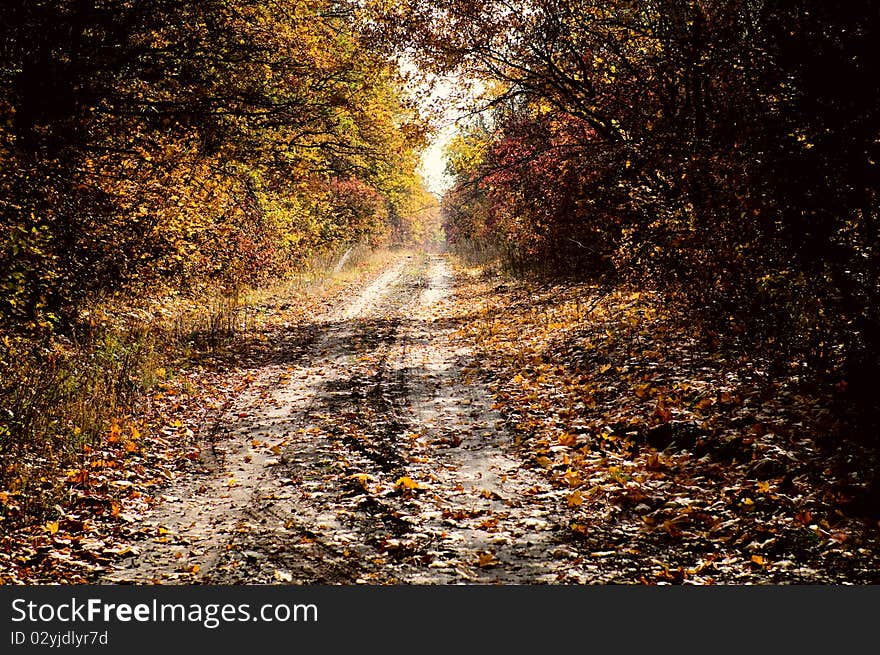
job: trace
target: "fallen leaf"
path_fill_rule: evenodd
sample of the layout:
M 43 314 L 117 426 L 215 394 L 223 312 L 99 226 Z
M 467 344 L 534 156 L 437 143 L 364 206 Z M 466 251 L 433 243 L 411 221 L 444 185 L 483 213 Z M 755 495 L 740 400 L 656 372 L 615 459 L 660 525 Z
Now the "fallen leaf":
M 408 476 L 402 476 L 396 480 L 395 484 L 395 488 L 412 490 L 424 488 Z
M 362 485 L 366 486 L 367 483 L 373 480 L 372 476 L 368 474 L 364 473 L 356 473 L 358 474 L 353 474 L 349 476 L 351 480 L 352 479 L 358 481 Z
M 486 551 L 481 551 L 478 556 L 477 566 L 481 568 L 486 568 L 495 566 L 500 562 L 493 553 Z

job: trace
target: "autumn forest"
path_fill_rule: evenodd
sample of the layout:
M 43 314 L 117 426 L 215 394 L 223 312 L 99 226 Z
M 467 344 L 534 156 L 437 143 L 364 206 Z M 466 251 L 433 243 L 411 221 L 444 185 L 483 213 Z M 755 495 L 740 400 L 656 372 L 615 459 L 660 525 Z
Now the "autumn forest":
M 0 15 L 0 583 L 415 584 L 870 584 L 880 582 L 880 233 L 880 7 L 871 2 L 765 2 L 757 0 L 8 0 Z M 430 153 L 442 149 L 442 172 L 431 171 Z

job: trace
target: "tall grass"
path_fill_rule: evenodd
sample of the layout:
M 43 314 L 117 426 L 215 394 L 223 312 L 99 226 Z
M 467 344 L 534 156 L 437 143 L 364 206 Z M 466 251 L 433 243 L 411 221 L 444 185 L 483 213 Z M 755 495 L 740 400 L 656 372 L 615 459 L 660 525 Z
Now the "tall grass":
M 55 336 L 37 341 L 21 337 L 4 337 L 0 349 L 0 491 L 15 501 L 0 503 L 0 513 L 7 527 L 40 516 L 57 502 L 62 491 L 64 469 L 77 459 L 85 446 L 97 443 L 114 417 L 130 413 L 144 392 L 153 382 L 157 353 L 155 337 L 147 325 L 129 329 L 110 328 L 97 331 L 87 339 Z

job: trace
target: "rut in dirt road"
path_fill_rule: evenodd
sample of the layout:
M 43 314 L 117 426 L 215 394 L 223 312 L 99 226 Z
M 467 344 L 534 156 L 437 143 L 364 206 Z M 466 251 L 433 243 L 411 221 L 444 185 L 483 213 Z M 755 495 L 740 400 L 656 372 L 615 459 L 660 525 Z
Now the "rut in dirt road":
M 520 466 L 486 388 L 466 374 L 473 355 L 456 341 L 456 331 L 468 318 L 466 310 L 452 302 L 453 277 L 443 256 L 423 256 L 394 262 L 345 307 L 306 330 L 311 337 L 286 361 L 255 372 L 255 387 L 219 422 L 211 473 L 196 476 L 169 492 L 166 502 L 150 518 L 157 535 L 126 568 L 115 569 L 106 579 L 111 582 L 298 583 L 531 583 L 586 579 L 589 571 L 573 571 L 576 554 L 556 537 L 563 532 L 552 521 L 561 498 L 545 481 Z

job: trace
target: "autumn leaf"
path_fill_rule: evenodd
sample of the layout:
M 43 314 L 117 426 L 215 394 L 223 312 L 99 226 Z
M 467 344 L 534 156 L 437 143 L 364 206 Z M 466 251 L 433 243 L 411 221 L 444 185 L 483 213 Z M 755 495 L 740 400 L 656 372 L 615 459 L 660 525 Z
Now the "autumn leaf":
M 672 411 L 668 408 L 662 402 L 658 402 L 654 410 L 654 416 L 661 422 L 665 423 L 670 421 L 673 417 Z
M 407 476 L 401 476 L 395 481 L 394 486 L 399 489 L 412 490 L 422 489 L 423 487 L 418 483 L 411 478 Z
M 498 517 L 491 517 L 493 518 L 488 518 L 481 522 L 478 526 L 479 529 L 488 531 L 492 531 L 498 528 L 499 521 Z
M 662 460 L 659 454 L 655 452 L 648 455 L 648 456 L 645 462 L 645 466 L 646 470 L 656 472 L 664 470 L 664 465 Z
M 350 475 L 350 479 L 354 480 L 360 483 L 361 485 L 366 486 L 368 482 L 372 481 L 374 479 L 369 474 L 363 473 L 358 473 Z
M 650 384 L 641 384 L 634 387 L 634 392 L 637 397 L 641 399 L 648 398 L 651 388 Z
M 499 561 L 493 553 L 488 551 L 481 551 L 478 555 L 477 566 L 481 568 L 487 568 L 497 566 L 499 563 Z
M 568 469 L 563 476 L 567 484 L 571 487 L 575 487 L 579 486 L 582 482 L 581 475 L 579 471 L 572 469 Z
M 584 536 L 588 534 L 589 529 L 587 525 L 578 523 L 573 523 L 570 527 L 573 532 L 579 535 Z

